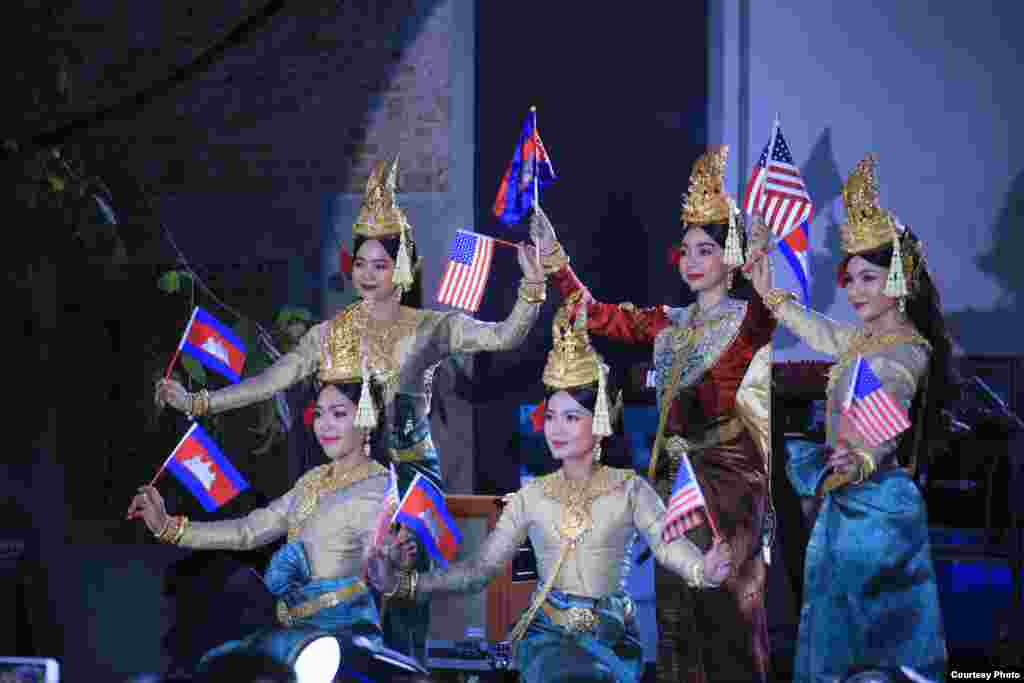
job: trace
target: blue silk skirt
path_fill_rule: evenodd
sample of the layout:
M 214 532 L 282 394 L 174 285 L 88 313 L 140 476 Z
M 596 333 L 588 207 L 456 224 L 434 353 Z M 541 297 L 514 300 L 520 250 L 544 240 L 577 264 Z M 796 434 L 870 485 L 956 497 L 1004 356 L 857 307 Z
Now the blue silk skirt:
M 904 470 L 898 468 L 877 471 L 863 483 L 841 487 L 825 496 L 813 527 L 806 553 L 804 592 L 793 681 L 820 683 L 842 680 L 853 667 L 897 668 L 903 664 L 936 681 L 945 679 L 947 654 L 935 572 L 930 550 L 925 504 L 917 486 Z M 806 441 L 789 441 L 787 474 L 799 496 L 813 496 L 826 473 L 824 446 Z
M 288 624 L 263 630 L 239 640 L 229 641 L 208 651 L 199 662 L 199 670 L 204 668 L 215 658 L 235 651 L 250 651 L 269 655 L 290 667 L 302 648 L 314 639 L 324 636 L 334 636 L 341 642 L 342 650 L 355 634 L 362 635 L 377 643 L 382 643 L 379 614 L 370 592 L 358 575 L 334 579 L 312 579 L 309 564 L 301 542 L 292 540 L 281 548 L 273 556 L 264 577 L 267 587 L 278 600 L 279 615 L 285 608 L 297 608 L 330 593 L 338 597 L 338 604 L 322 608 L 309 615 L 289 619 Z
M 597 618 L 597 625 L 591 631 L 573 631 L 553 622 L 543 609 L 538 610 L 524 637 L 516 646 L 515 660 L 522 683 L 554 683 L 576 681 L 606 681 L 610 683 L 636 683 L 640 678 L 643 668 L 643 653 L 638 631 L 632 616 L 633 611 L 630 599 L 623 591 L 598 599 L 576 596 L 552 590 L 546 600 L 551 606 L 560 610 L 576 607 L 591 609 Z

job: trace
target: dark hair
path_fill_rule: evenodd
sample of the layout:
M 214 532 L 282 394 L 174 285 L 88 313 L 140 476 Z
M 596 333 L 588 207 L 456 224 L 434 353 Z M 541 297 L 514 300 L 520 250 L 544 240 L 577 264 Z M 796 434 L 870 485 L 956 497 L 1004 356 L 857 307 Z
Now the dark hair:
M 378 426 L 373 429 L 370 434 L 370 458 L 387 467 L 390 462 L 385 435 L 387 431 L 383 428 L 385 411 L 382 387 L 376 381 L 371 381 L 370 386 L 371 395 L 378 412 Z M 353 382 L 334 382 L 324 383 L 316 388 L 316 399 L 328 386 L 333 386 L 357 406 L 361 395 L 362 381 Z
M 702 225 L 692 225 L 683 224 L 684 234 L 691 228 L 701 228 L 724 250 L 730 226 L 726 223 L 717 223 Z M 740 273 L 736 273 L 733 279 L 732 287 L 727 292 L 727 296 L 736 299 L 750 301 L 754 296 L 754 291 L 750 282 Z M 748 252 L 748 240 L 743 221 L 738 221 L 737 230 L 740 240 L 741 251 L 746 256 Z
M 422 308 L 422 268 L 418 267 L 418 251 L 414 240 L 407 236 L 407 245 L 411 264 L 413 269 L 413 283 L 407 291 L 401 297 L 400 304 L 412 308 Z M 392 259 L 396 262 L 401 241 L 399 236 L 389 237 L 377 237 L 371 238 L 360 235 L 354 235 L 353 258 L 357 255 L 359 250 L 364 243 L 371 240 L 379 242 Z
M 952 344 L 948 334 L 941 308 L 940 295 L 924 262 L 920 240 L 908 228 L 901 242 L 902 249 L 912 249 L 917 259 L 913 284 L 908 277 L 908 288 L 911 292 L 906 301 L 906 315 L 910 321 L 932 346 L 927 376 L 926 392 L 918 391 L 914 399 L 911 414 L 913 420 L 923 419 L 920 435 L 921 450 L 917 454 L 919 464 L 927 465 L 937 449 L 941 448 L 945 440 L 946 430 L 942 411 L 954 397 L 957 390 L 952 368 Z M 874 265 L 886 269 L 890 268 L 894 247 L 890 244 L 862 253 L 847 255 L 839 265 L 839 278 L 844 277 L 849 261 L 856 255 Z M 918 439 L 906 439 L 900 449 L 900 463 L 909 464 Z
M 629 445 L 624 436 L 622 416 L 613 421 L 612 428 L 613 433 L 604 440 L 602 450 L 602 463 L 618 467 L 631 467 L 631 456 L 629 452 Z M 563 390 L 592 414 L 595 410 L 598 393 L 598 383 Z M 613 389 L 613 382 L 609 378 L 608 387 L 608 409 L 614 413 L 616 393 Z M 562 391 L 545 386 L 545 406 L 553 395 Z

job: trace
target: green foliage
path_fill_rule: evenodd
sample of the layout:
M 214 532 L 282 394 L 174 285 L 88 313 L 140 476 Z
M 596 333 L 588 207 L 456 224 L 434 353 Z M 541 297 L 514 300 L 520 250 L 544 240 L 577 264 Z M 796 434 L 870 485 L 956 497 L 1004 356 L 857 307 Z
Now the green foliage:
M 157 284 L 160 289 L 167 293 L 176 293 L 180 291 L 185 282 L 191 281 L 192 276 L 188 271 L 182 270 L 172 270 L 162 274 L 158 280 Z
M 180 355 L 180 361 L 182 366 L 193 382 L 203 387 L 207 386 L 208 378 L 205 369 L 200 363 L 190 356 L 184 355 Z
M 302 321 L 311 324 L 314 322 L 314 317 L 308 309 L 302 307 L 286 306 L 279 310 L 275 320 L 275 326 L 281 328 L 285 327 L 294 321 Z

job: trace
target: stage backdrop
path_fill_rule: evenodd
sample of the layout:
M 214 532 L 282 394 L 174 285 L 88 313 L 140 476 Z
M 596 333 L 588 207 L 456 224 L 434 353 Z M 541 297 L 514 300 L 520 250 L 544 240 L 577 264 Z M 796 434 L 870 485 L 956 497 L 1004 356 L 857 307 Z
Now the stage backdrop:
M 1024 242 L 1020 228 L 1024 212 L 1024 137 L 1012 131 L 1024 112 L 1024 100 L 1018 87 L 1022 50 L 1016 28 L 1024 21 L 1024 6 L 992 0 L 961 4 L 930 0 L 807 3 L 794 0 L 728 0 L 714 5 L 711 21 L 710 138 L 726 141 L 738 151 L 730 160 L 731 185 L 738 191 L 768 139 L 773 118 L 777 112 L 796 161 L 801 168 L 818 209 L 812 228 L 813 267 L 817 274 L 812 306 L 840 320 L 854 319 L 844 294 L 834 289 L 838 224 L 845 220 L 840 191 L 842 181 L 867 151 L 879 154 L 882 202 L 924 239 L 931 268 L 937 274 L 945 311 L 961 346 L 971 353 L 1020 351 L 1020 298 L 1024 289 L 1024 272 L 1017 265 Z M 776 338 L 776 358 L 814 357 L 807 348 L 782 331 Z M 797 288 L 786 263 L 777 257 L 778 285 Z
M 539 129 L 559 179 L 543 194 L 543 204 L 580 277 L 602 301 L 678 305 L 684 297 L 679 276 L 667 262 L 668 247 L 679 238 L 680 195 L 686 190 L 690 166 L 702 150 L 706 136 L 706 27 L 705 2 L 654 4 L 637 13 L 612 5 L 589 4 L 583 16 L 575 3 L 548 3 L 542 12 L 525 13 L 519 4 L 480 3 L 478 20 L 477 229 L 515 241 L 527 239 L 527 226 L 506 227 L 489 212 L 529 107 L 537 106 Z M 518 487 L 519 461 L 514 440 L 518 405 L 541 398 L 540 376 L 551 341 L 550 323 L 561 294 L 550 287 L 545 312 L 521 349 L 480 358 L 476 364 L 475 425 L 479 458 L 488 464 L 477 468 L 477 492 L 501 493 Z M 513 306 L 520 272 L 513 255 L 505 249 L 496 254 L 490 283 L 480 315 L 491 320 L 503 318 Z M 598 339 L 596 344 L 619 373 L 633 363 L 650 359 L 650 348 L 631 348 Z

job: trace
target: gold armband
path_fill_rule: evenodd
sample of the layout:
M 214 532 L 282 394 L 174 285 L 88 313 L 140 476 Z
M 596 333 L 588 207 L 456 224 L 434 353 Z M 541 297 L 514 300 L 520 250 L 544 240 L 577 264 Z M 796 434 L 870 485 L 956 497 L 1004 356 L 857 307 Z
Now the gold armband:
M 791 300 L 796 300 L 796 296 L 791 292 L 781 289 L 772 289 L 763 297 L 763 301 L 772 314 L 777 316 L 779 307 L 785 302 Z
M 546 284 L 544 281 L 536 282 L 523 278 L 520 282 L 518 293 L 519 298 L 529 304 L 539 304 L 544 302 L 546 298 Z
M 570 260 L 560 243 L 556 241 L 554 247 L 549 253 L 541 254 L 541 264 L 546 275 L 550 275 L 562 269 Z

